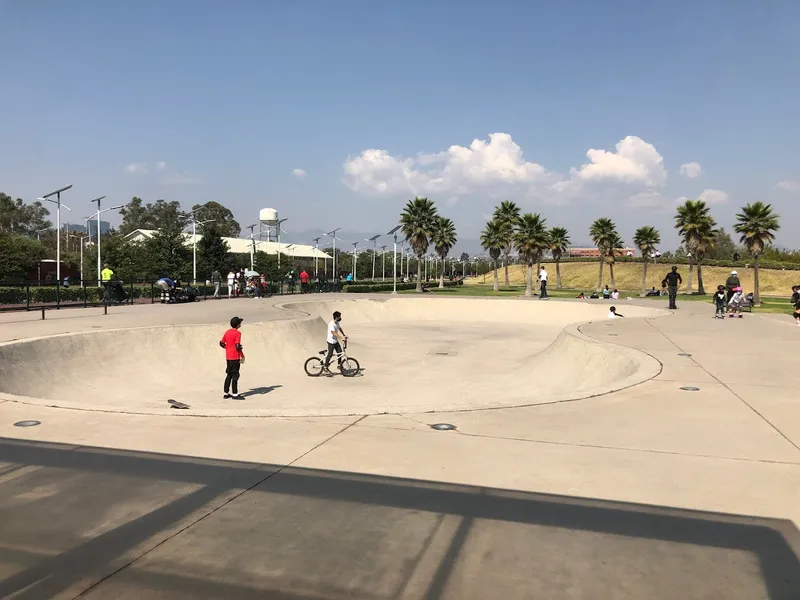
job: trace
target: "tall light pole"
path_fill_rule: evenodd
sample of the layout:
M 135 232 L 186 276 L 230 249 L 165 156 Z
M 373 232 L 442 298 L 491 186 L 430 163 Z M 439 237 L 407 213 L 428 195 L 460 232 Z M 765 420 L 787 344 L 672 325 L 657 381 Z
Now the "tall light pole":
M 353 281 L 357 281 L 357 246 L 359 242 L 357 241 L 352 243 L 353 247 Z
M 386 245 L 382 245 L 381 247 L 382 253 L 382 282 L 385 281 L 385 251 L 387 247 Z
M 400 241 L 400 273 L 402 277 L 403 270 L 403 266 L 404 248 L 405 240 Z M 397 250 L 395 246 L 395 255 L 397 254 Z M 396 256 L 395 259 L 396 261 Z
M 57 266 L 57 271 L 56 278 L 59 283 L 61 281 L 60 270 L 61 263 L 60 258 L 60 211 L 62 204 L 60 197 L 61 193 L 72 188 L 71 184 L 38 198 L 40 200 L 51 202 L 57 205 Z M 56 196 L 56 200 L 51 199 L 51 196 Z M 68 206 L 64 205 L 68 210 L 72 210 Z
M 281 247 L 280 236 L 282 228 L 281 225 L 289 219 L 284 217 L 283 219 L 279 219 L 276 223 L 277 235 L 278 250 L 277 265 L 280 273 L 281 259 Z
M 251 262 L 250 260 L 251 271 L 255 270 L 254 269 L 254 261 L 256 249 L 255 244 L 254 230 L 259 224 L 252 224 L 245 227 L 250 229 L 251 233 L 249 237 L 251 241 L 251 245 L 250 254 Z
M 315 252 L 314 253 L 314 269 L 315 277 L 318 277 L 318 245 L 321 238 L 322 237 L 318 237 L 313 239 Z
M 333 241 L 333 249 L 332 272 L 332 277 L 333 281 L 336 281 L 336 268 L 337 264 L 336 257 L 336 232 L 342 228 L 337 228 L 329 232 L 324 235 L 332 237 Z
M 365 241 L 372 242 L 373 244 L 373 249 L 372 280 L 374 283 L 376 273 L 375 272 L 376 263 L 377 243 L 378 238 L 381 237 L 379 234 L 366 239 Z
M 197 281 L 196 277 L 197 275 L 197 234 L 196 229 L 198 225 L 201 225 L 215 221 L 215 219 L 211 219 L 198 222 L 196 218 L 195 211 L 190 212 L 190 221 L 192 228 L 193 256 L 193 285 L 196 285 Z
M 38 285 L 41 285 L 41 260 L 37 261 L 37 271 Z M 46 229 L 36 230 L 37 240 L 37 241 L 41 242 L 41 237 L 40 235 L 42 232 L 49 231 Z
M 397 295 L 397 233 L 400 229 L 402 225 L 398 225 L 387 233 L 386 235 L 390 235 L 393 236 L 394 242 L 393 265 L 393 289 L 392 294 Z
M 95 202 L 97 203 L 96 221 L 97 251 L 97 283 L 98 287 L 101 287 L 101 269 L 100 224 L 101 206 L 101 202 L 105 197 L 105 196 L 90 200 L 90 203 Z

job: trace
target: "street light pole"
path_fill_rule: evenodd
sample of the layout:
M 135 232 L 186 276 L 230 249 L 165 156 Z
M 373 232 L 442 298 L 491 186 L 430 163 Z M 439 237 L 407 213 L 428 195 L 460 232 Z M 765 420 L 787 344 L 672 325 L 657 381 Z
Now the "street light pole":
M 393 289 L 392 294 L 397 295 L 397 231 L 401 228 L 400 224 L 387 233 L 386 235 L 392 235 L 394 240 L 393 265 Z
M 382 282 L 386 281 L 385 280 L 385 251 L 387 247 L 388 246 L 384 245 L 382 247 L 381 245 L 382 253 Z
M 314 268 L 315 278 L 318 277 L 318 244 L 321 238 L 322 237 L 318 237 L 313 239 L 314 243 L 315 243 L 314 248 L 315 248 L 314 259 Z
M 251 246 L 250 253 L 251 263 L 250 261 L 251 271 L 255 270 L 254 269 L 254 260 L 256 249 L 255 251 L 255 247 L 254 228 L 259 224 L 251 224 L 246 227 L 251 230 L 250 238 L 251 240 Z
M 105 198 L 105 196 L 89 201 L 97 203 L 96 224 L 97 248 L 97 283 L 98 287 L 101 287 L 101 254 L 100 231 L 101 200 Z
M 281 245 L 280 241 L 281 227 L 282 223 L 287 222 L 288 218 L 277 220 L 276 224 L 277 234 L 278 252 L 278 256 L 277 265 L 280 274 L 281 258 Z
M 377 240 L 380 236 L 379 234 L 365 240 L 373 243 L 373 249 L 372 280 L 374 283 L 376 272 L 375 274 L 376 262 L 377 244 Z
M 359 242 L 357 241 L 352 243 L 354 249 L 353 252 L 353 281 L 355 282 L 357 279 L 357 246 Z
M 337 228 L 329 232 L 324 235 L 332 237 L 333 241 L 333 248 L 332 253 L 333 251 L 332 268 L 332 279 L 336 282 L 336 268 L 337 264 L 336 257 L 336 232 L 342 228 Z
M 71 189 L 72 185 L 69 185 L 49 193 L 38 199 L 47 201 L 57 204 L 57 210 L 57 271 L 56 278 L 59 283 L 61 281 L 60 270 L 61 263 L 60 258 L 60 210 L 62 205 L 60 195 L 63 192 Z M 56 195 L 56 200 L 52 200 L 50 197 Z M 68 206 L 64 205 L 68 210 L 72 210 Z

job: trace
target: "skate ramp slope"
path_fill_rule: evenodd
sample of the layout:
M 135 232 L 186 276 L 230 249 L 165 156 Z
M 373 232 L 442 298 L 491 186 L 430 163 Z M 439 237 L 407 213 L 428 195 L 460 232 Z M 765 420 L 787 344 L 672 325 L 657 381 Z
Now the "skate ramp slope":
M 607 318 L 607 303 L 551 302 L 507 299 L 389 298 L 286 302 L 279 307 L 290 319 L 244 324 L 242 330 L 247 362 L 243 365 L 239 391 L 245 393 L 244 401 L 223 400 L 224 354 L 217 344 L 227 325 L 195 325 L 122 329 L 32 339 L 0 345 L 0 399 L 76 409 L 179 416 L 299 416 L 478 410 L 582 399 L 629 387 L 658 375 L 662 366 L 653 357 L 634 349 L 592 340 L 578 331 L 577 324 Z M 325 347 L 326 323 L 335 309 L 343 313 L 342 326 L 351 339 L 348 353 L 360 361 L 363 371 L 358 377 L 307 378 L 302 363 Z M 655 317 L 666 313 L 655 308 L 625 306 L 626 317 Z M 169 398 L 191 405 L 189 410 L 170 410 Z

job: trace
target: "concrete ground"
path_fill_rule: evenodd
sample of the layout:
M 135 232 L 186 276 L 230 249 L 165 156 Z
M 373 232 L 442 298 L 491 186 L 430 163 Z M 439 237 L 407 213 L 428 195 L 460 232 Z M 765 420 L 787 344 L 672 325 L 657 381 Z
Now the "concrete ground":
M 635 302 L 615 302 L 627 319 L 606 320 L 606 305 L 566 301 L 406 298 L 393 323 L 357 306 L 349 295 L 323 298 L 355 314 L 348 329 L 365 370 L 362 378 L 311 381 L 328 387 L 311 394 L 288 363 L 277 371 L 287 384 L 244 402 L 296 404 L 298 413 L 283 417 L 236 407 L 218 416 L 196 416 L 197 410 L 127 411 L 120 403 L 164 358 L 144 364 L 142 349 L 131 349 L 126 391 L 108 381 L 106 402 L 91 392 L 97 367 L 64 360 L 125 360 L 127 353 L 102 342 L 88 355 L 86 341 L 111 340 L 111 330 L 157 326 L 187 340 L 237 313 L 267 344 L 270 323 L 310 323 L 305 333 L 315 337 L 313 309 L 304 317 L 276 305 L 307 298 L 205 302 L 186 306 L 143 306 L 51 312 L 43 322 L 33 313 L 0 315 L 0 341 L 28 340 L 29 349 L 57 348 L 57 356 L 38 355 L 38 361 L 73 365 L 59 393 L 36 380 L 49 373 L 43 365 L 20 362 L 20 344 L 0 345 L 0 598 L 223 598 L 332 599 L 336 598 L 773 599 L 800 599 L 800 375 L 792 368 L 799 331 L 787 320 L 750 315 L 740 320 L 714 321 L 710 306 L 684 302 L 672 315 Z M 397 370 L 410 369 L 392 386 L 423 399 L 423 412 L 410 411 L 401 394 L 379 388 L 391 365 L 376 343 L 383 335 L 402 341 Z M 176 382 L 202 380 L 208 367 L 194 365 L 178 354 Z M 457 341 L 457 355 L 423 358 L 444 339 Z M 527 399 L 524 406 L 479 406 L 485 397 Z M 418 383 L 417 370 L 430 364 L 445 375 Z M 20 397 L 17 386 L 27 377 L 39 396 Z M 67 407 L 73 389 L 80 389 L 86 405 Z M 326 416 L 319 398 L 347 409 Z M 434 431 L 431 423 L 454 423 L 456 431 Z M 42 422 L 33 428 L 14 427 L 27 418 Z M 497 326 L 464 333 L 471 323 Z M 574 381 L 574 397 L 559 396 Z M 309 348 L 302 344 L 286 351 L 297 355 Z M 84 331 L 89 337 L 51 337 Z M 599 376 L 586 366 L 602 365 Z M 123 330 L 112 337 L 137 335 Z

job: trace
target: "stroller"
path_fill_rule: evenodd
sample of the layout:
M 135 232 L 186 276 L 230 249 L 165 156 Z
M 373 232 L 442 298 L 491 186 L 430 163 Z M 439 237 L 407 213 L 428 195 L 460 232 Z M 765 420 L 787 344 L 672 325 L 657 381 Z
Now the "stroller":
M 122 281 L 113 281 L 109 286 L 109 303 L 117 305 L 125 303 L 128 299 L 128 295 L 125 290 Z

